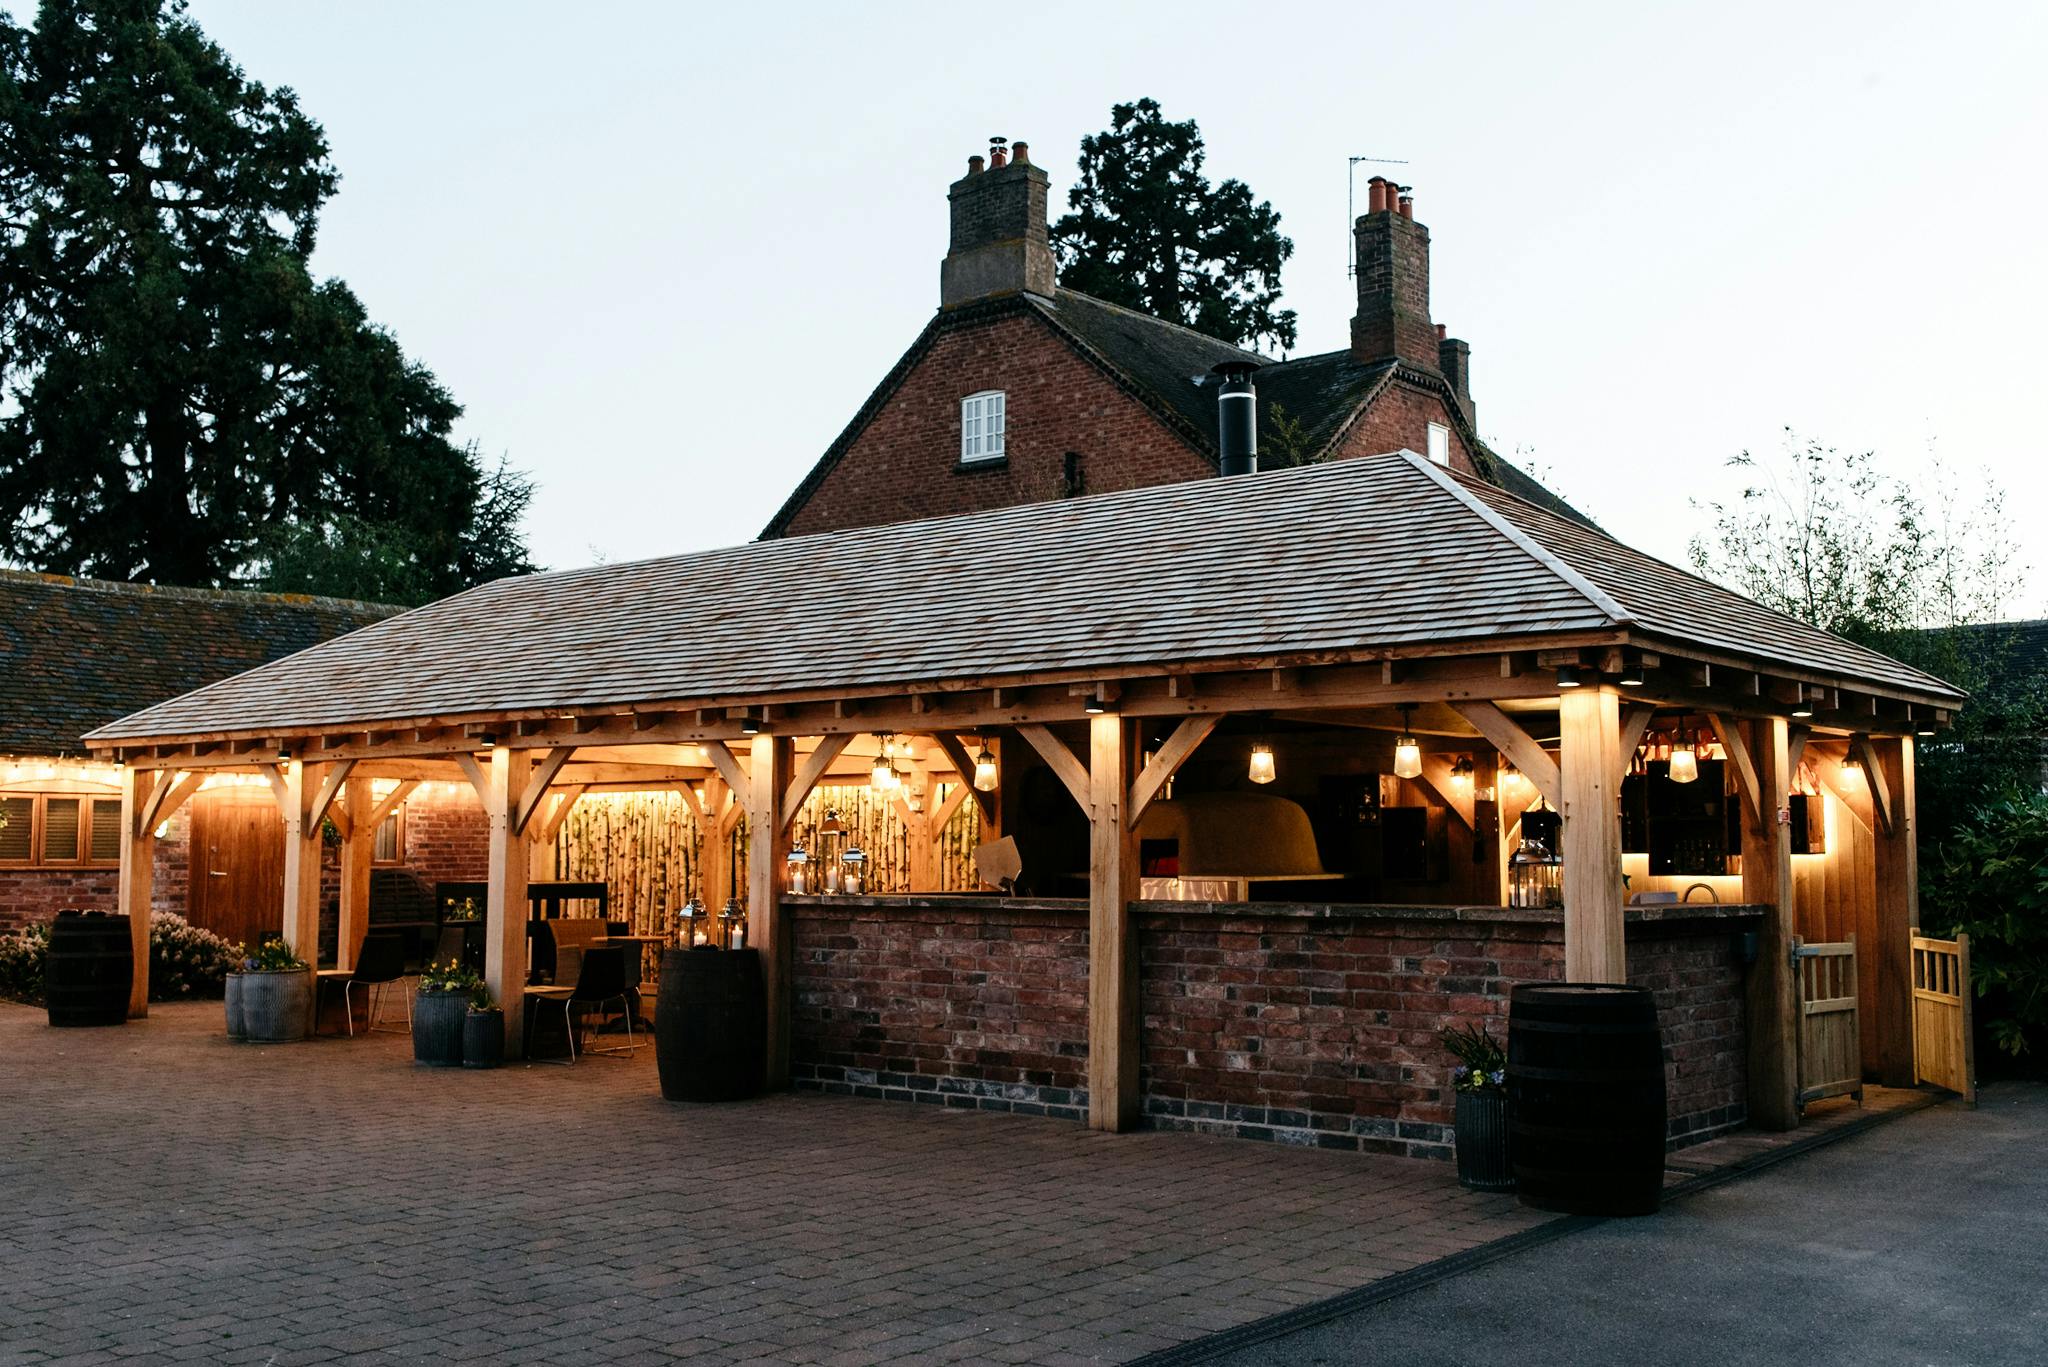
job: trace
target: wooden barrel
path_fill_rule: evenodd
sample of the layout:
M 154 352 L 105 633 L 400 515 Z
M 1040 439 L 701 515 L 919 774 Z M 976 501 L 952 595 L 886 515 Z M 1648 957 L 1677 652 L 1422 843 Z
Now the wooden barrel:
M 1665 1072 L 1654 1000 L 1649 990 L 1617 984 L 1517 984 L 1511 999 L 1506 1087 L 1509 1095 L 1513 1165 L 1522 1203 L 1544 1209 L 1591 1215 L 1654 1214 L 1661 1198 L 1665 1148 Z
M 130 938 L 130 918 L 125 915 L 62 910 L 51 924 L 46 965 L 45 988 L 49 1024 L 60 1027 L 118 1025 L 127 1019 L 133 967 L 133 950 Z
M 657 1060 L 662 1096 L 675 1101 L 729 1101 L 753 1096 L 761 1090 L 765 1066 L 766 1014 L 763 978 L 758 954 L 754 949 L 726 950 L 705 947 L 664 952 L 655 1019 Z

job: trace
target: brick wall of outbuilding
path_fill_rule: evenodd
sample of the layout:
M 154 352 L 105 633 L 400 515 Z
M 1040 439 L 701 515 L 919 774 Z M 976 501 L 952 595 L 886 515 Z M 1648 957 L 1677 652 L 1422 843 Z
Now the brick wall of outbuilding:
M 1084 492 L 1089 494 L 1215 477 L 1214 467 L 1034 315 L 1015 315 L 942 333 L 798 511 L 784 534 L 790 535 L 983 510 L 1063 497 L 1067 452 L 1078 452 Z M 962 468 L 959 462 L 960 400 L 988 388 L 1006 393 L 1006 456 L 999 462 Z
M 1341 437 L 1332 458 L 1347 458 L 1380 454 L 1405 448 L 1427 455 L 1428 425 L 1433 422 L 1448 428 L 1451 465 L 1464 473 L 1476 473 L 1471 454 L 1439 396 L 1397 383 L 1389 385 Z
M 1512 986 L 1563 978 L 1562 929 L 1554 920 L 1496 912 L 1476 920 L 1433 909 L 1308 915 L 1270 907 L 1251 914 L 1150 909 L 1139 911 L 1142 1091 L 1148 1124 L 1249 1138 L 1403 1156 L 1449 1157 L 1452 1137 L 1451 1059 L 1436 1038 L 1444 1024 L 1485 1021 L 1504 1039 Z M 1007 904 L 971 899 L 804 899 L 793 899 L 793 1073 L 800 1088 L 1081 1118 L 1086 1104 L 1087 913 L 1079 903 Z M 1654 991 L 1666 1045 L 1668 1138 L 1691 1143 L 1740 1124 L 1746 1116 L 1740 921 L 1696 919 L 1631 923 L 1628 934 L 1631 981 Z
M 1079 1118 L 1085 1106 L 1088 960 L 1085 907 L 922 905 L 911 899 L 791 899 L 794 968 L 792 1070 L 799 1084 L 830 1091 Z

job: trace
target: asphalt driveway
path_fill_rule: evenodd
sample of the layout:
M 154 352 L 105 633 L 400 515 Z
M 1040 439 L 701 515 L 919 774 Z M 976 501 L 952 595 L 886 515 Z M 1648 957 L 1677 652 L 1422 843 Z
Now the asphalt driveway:
M 1434 1367 L 1480 1363 L 1605 1364 L 1718 1367 L 1787 1363 L 2034 1365 L 2048 1362 L 2048 1085 L 2006 1084 L 1987 1089 L 1975 1113 L 1954 1104 L 1926 1110 L 1674 1203 L 1656 1217 L 1599 1224 L 1313 1328 L 1199 1360 L 1245 1364 L 1393 1364 Z

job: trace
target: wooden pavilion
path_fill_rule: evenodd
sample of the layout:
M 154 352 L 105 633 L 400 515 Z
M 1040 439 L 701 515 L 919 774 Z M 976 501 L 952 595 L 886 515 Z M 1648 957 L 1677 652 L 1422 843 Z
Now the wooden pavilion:
M 587 791 L 682 784 L 709 821 L 745 824 L 745 918 L 769 972 L 771 1085 L 791 1078 L 792 906 L 783 882 L 791 816 L 821 780 L 862 769 L 880 734 L 930 736 L 948 780 L 965 779 L 982 747 L 1047 768 L 1087 821 L 1085 956 L 1085 1115 L 1097 1129 L 1124 1130 L 1142 1116 L 1138 823 L 1184 765 L 1233 724 L 1333 726 L 1383 749 L 1396 731 L 1420 736 L 1426 783 L 1466 831 L 1486 903 L 1504 908 L 1517 817 L 1538 797 L 1561 816 L 1562 974 L 1575 981 L 1627 981 L 1626 906 L 1622 785 L 1647 737 L 1692 718 L 1739 791 L 1739 898 L 1760 947 L 1744 972 L 1747 1115 L 1755 1124 L 1792 1125 L 1799 1106 L 1794 938 L 1845 897 L 1864 946 L 1863 1008 L 1873 1072 L 1897 1081 L 1911 1068 L 1908 932 L 1915 918 L 1914 743 L 1943 727 L 1963 697 L 1943 681 L 1788 619 L 1491 486 L 1406 453 L 498 581 L 134 714 L 87 737 L 122 766 L 122 906 L 149 906 L 152 832 L 210 773 L 258 773 L 273 788 L 288 840 L 280 926 L 302 954 L 317 933 L 320 827 L 333 820 L 353 850 L 397 785 L 448 777 L 472 784 L 491 826 L 486 974 L 516 1031 L 525 976 L 526 844 Z M 1794 873 L 1793 798 L 1801 773 L 1813 773 L 1870 829 L 1868 840 L 1833 842 L 1829 875 Z M 342 887 L 343 956 L 361 938 L 366 863 L 350 859 Z M 948 800 L 981 803 L 984 827 L 1031 838 L 991 794 L 957 781 Z M 1446 756 L 1472 752 L 1462 788 Z

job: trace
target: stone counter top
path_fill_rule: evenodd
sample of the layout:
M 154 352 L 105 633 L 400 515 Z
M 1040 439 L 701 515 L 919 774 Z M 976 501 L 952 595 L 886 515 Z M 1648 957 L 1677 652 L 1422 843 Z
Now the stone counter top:
M 1140 915 L 1209 916 L 1240 919 L 1313 920 L 1395 920 L 1464 923 L 1563 925 L 1563 910 L 1444 905 L 1305 903 L 1221 903 L 1182 901 L 1140 901 L 1134 905 Z M 818 895 L 784 895 L 783 904 L 794 908 L 887 909 L 1087 914 L 1087 901 L 1079 898 L 1033 898 L 919 893 L 915 894 L 844 896 Z M 1626 925 L 1656 925 L 1702 922 L 1740 922 L 1762 919 L 1766 907 L 1740 904 L 1669 903 L 1625 908 Z

